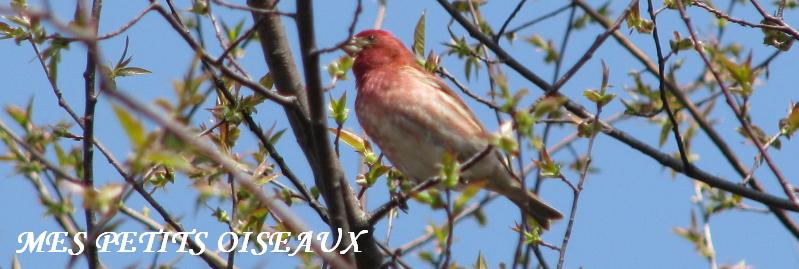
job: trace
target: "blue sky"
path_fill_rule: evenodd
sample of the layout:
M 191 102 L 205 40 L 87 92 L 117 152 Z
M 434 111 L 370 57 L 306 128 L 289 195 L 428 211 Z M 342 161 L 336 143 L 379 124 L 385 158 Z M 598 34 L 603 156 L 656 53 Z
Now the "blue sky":
M 593 164 L 601 173 L 590 175 L 582 195 L 566 263 L 566 268 L 704 268 L 708 263 L 694 251 L 693 246 L 673 233 L 672 228 L 689 224 L 693 187 L 690 180 L 682 176 L 673 177 L 653 160 L 606 136 L 596 138 Z M 732 264 L 743 260 L 757 268 L 799 268 L 799 245 L 771 215 L 748 212 L 726 212 L 712 217 L 711 226 L 719 263 Z M 150 101 L 158 97 L 174 98 L 171 81 L 181 78 L 193 56 L 188 47 L 162 18 L 152 12 L 125 34 L 131 38 L 129 53 L 133 58 L 131 65 L 152 70 L 152 75 L 118 79 L 118 86 L 142 101 Z M 58 106 L 45 77 L 29 45 L 16 46 L 13 41 L 4 40 L 0 42 L 0 81 L 3 81 L 1 103 L 22 105 L 34 97 L 34 118 L 37 124 L 52 124 L 69 118 Z M 493 269 L 500 262 L 511 263 L 517 236 L 509 229 L 519 218 L 516 208 L 503 198 L 487 205 L 488 225 L 482 228 L 472 220 L 463 221 L 455 230 L 454 259 L 469 266 L 481 251 Z M 0 201 L 7 214 L 0 221 L 0 264 L 10 264 L 19 232 L 59 230 L 53 219 L 45 217 L 29 183 L 6 164 L 0 164 Z M 793 79 L 799 65 L 795 48 L 774 60 L 767 81 L 763 76 L 751 101 L 753 121 L 770 134 L 777 132 L 777 123 L 785 114 L 790 101 L 799 100 Z M 586 104 L 581 94 L 584 89 L 598 87 L 601 80 L 599 59 L 604 59 L 611 69 L 610 90 L 621 98 L 629 99 L 623 88 L 634 83 L 626 72 L 643 69 L 641 65 L 613 40 L 608 40 L 580 72 L 562 88 L 562 92 L 574 100 Z M 407 44 L 411 43 L 414 25 L 421 14 L 427 11 L 427 49 L 442 53 L 449 38 L 446 28 L 448 16 L 434 1 L 404 1 L 390 0 L 383 28 L 392 32 Z M 209 231 L 213 239 L 228 228 L 214 220 L 207 209 L 195 210 L 196 193 L 183 176 L 154 196 L 188 228 Z M 317 34 L 319 46 L 328 46 L 345 39 L 355 1 L 315 1 Z M 79 111 L 83 106 L 83 81 L 81 74 L 85 66 L 85 49 L 75 44 L 63 56 L 58 82 L 68 102 Z M 444 211 L 432 211 L 412 202 L 409 214 L 399 213 L 389 245 L 396 247 L 421 235 L 429 222 L 441 223 L 445 218 Z M 111 112 L 110 99 L 101 97 L 97 110 L 97 136 L 120 158 L 130 155 L 128 142 Z M 734 129 L 739 125 L 728 108 L 720 101 L 713 115 L 717 129 L 747 166 L 751 165 L 755 151 Z M 701 156 L 696 165 L 714 174 L 734 181 L 741 180 L 703 134 L 698 134 L 693 144 L 693 151 Z M 108 1 L 104 4 L 100 33 L 115 30 L 147 5 L 142 1 Z M 754 54 L 755 63 L 766 57 L 774 49 L 761 45 L 761 31 L 731 25 L 723 42 L 738 42 Z M 526 66 L 544 78 L 552 78 L 553 67 L 543 63 L 544 55 L 520 39 L 511 46 L 503 43 Z M 593 24 L 574 33 L 564 58 L 564 70 L 572 65 L 603 29 Z M 799 183 L 799 168 L 794 165 L 799 147 L 796 142 L 783 140 L 783 149 L 770 152 L 788 179 Z M 299 177 L 312 185 L 312 176 L 294 140 L 285 136 L 277 146 Z M 520 38 L 536 34 L 560 44 L 568 12 L 520 32 Z M 615 125 L 653 146 L 657 144 L 659 128 L 643 119 L 629 119 Z M 261 256 L 237 255 L 238 268 L 283 267 L 297 262 L 278 253 Z M 562 183 L 546 181 L 541 195 L 563 212 L 568 212 L 571 201 L 571 191 Z M 561 1 L 529 1 L 510 26 L 515 26 L 562 6 Z M 69 257 L 62 254 L 38 253 L 19 256 L 24 268 L 38 268 L 64 264 Z M 516 1 L 492 1 L 481 10 L 492 26 L 498 28 L 515 5 Z M 101 259 L 113 269 L 138 262 L 139 267 L 149 264 L 152 254 L 109 254 L 101 254 Z M 275 105 L 263 104 L 255 118 L 264 126 L 288 127 L 282 111 Z M 250 46 L 241 62 L 257 78 L 267 71 L 259 46 Z M 677 74 L 680 83 L 691 82 L 697 75 L 700 62 L 695 52 L 685 51 L 676 57 L 686 59 L 685 68 Z M 675 29 L 688 36 L 674 11 L 664 11 L 659 18 L 661 38 L 666 40 Z M 95 159 L 97 184 L 122 181 L 99 154 Z M 700 36 L 715 34 L 711 17 L 693 7 L 690 13 Z M 512 70 L 505 68 L 511 89 L 530 88 L 529 102 L 541 94 L 536 86 L 522 79 Z M 655 54 L 651 36 L 632 33 L 624 27 L 622 32 L 653 59 Z M 364 0 L 364 11 L 356 29 L 370 29 L 376 15 L 376 0 Z M 101 50 L 109 61 L 117 59 L 121 53 L 124 36 L 103 42 Z M 487 108 L 467 99 L 469 104 L 489 129 L 497 130 L 494 114 Z M 215 12 L 231 24 L 243 20 L 251 26 L 250 15 L 216 7 Z M 771 172 L 763 167 L 754 174 L 776 195 L 782 194 Z M 327 229 L 307 208 L 295 206 L 297 212 L 316 232 Z M 562 221 L 542 236 L 546 242 L 559 244 L 566 225 Z M 462 63 L 454 57 L 443 57 L 442 65 L 463 81 Z M 468 83 L 472 90 L 485 95 L 488 88 L 487 75 L 483 73 Z M 354 178 L 356 155 L 343 146 L 342 155 L 349 177 Z M 58 14 L 64 20 L 71 18 L 73 1 L 53 1 Z M 373 208 L 385 201 L 387 194 L 383 187 L 369 191 L 369 206 Z M 332 93 L 335 97 L 348 90 L 351 105 L 355 95 L 353 81 L 341 81 Z M 736 16 L 753 21 L 759 21 L 749 4 L 736 7 Z M 246 132 L 237 148 L 238 152 L 251 152 L 257 147 L 255 142 Z M 203 266 L 201 259 L 185 256 L 177 264 L 183 268 Z M 285 20 L 296 58 L 297 54 L 296 31 L 292 20 Z M 573 127 L 554 129 L 553 143 L 572 132 Z M 605 109 L 607 115 L 624 110 L 618 99 Z M 137 223 L 126 221 L 120 229 L 126 231 L 144 231 Z M 612 1 L 613 18 L 618 15 L 628 1 Z M 140 210 L 146 203 L 134 195 L 126 204 Z M 557 252 L 543 249 L 549 264 L 556 264 Z M 194 120 L 209 124 L 210 114 L 203 110 Z M 386 221 L 379 224 L 375 232 L 378 238 L 384 238 Z M 572 156 L 565 151 L 555 155 L 556 160 L 568 162 Z M 671 138 L 661 150 L 672 153 L 677 150 Z M 346 124 L 347 129 L 361 130 L 353 116 Z M 786 20 L 795 25 L 799 25 L 792 10 L 786 12 Z M 322 63 L 329 63 L 342 54 L 324 54 Z M 576 151 L 584 153 L 587 140 L 576 143 Z M 412 264 L 421 264 L 413 253 L 405 258 Z M 293 1 L 282 1 L 283 9 L 292 10 Z M 171 252 L 158 260 L 164 261 L 178 257 Z M 209 44 L 217 44 L 209 31 L 206 35 Z M 189 7 L 189 1 L 176 1 L 180 7 Z M 452 27 L 460 36 L 465 33 L 456 25 Z M 210 46 L 213 54 L 221 53 L 217 46 Z M 570 173 L 568 177 L 576 181 L 578 174 Z M 692 97 L 699 99 L 708 93 L 704 92 Z M 647 83 L 655 80 L 650 76 L 645 76 Z M 717 1 L 719 6 L 726 6 L 726 1 Z M 602 1 L 589 1 L 597 7 Z M 763 207 L 747 200 L 748 205 Z

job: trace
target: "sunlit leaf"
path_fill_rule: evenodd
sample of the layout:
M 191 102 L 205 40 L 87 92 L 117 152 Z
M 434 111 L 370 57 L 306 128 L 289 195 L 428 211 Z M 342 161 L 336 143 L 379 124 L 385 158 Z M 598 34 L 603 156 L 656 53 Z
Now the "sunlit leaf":
M 146 142 L 145 138 L 146 136 L 145 130 L 143 125 L 140 121 L 136 119 L 126 110 L 120 106 L 116 105 L 112 105 L 113 110 L 129 138 L 132 145 L 138 147 L 144 145 Z
M 478 257 L 475 265 L 475 269 L 487 269 L 489 268 L 482 254 L 482 252 L 478 252 Z
M 425 18 L 426 14 L 424 11 L 418 20 L 414 31 L 413 46 L 412 46 L 414 54 L 419 58 L 423 58 L 425 50 Z
M 781 130 L 782 134 L 790 138 L 799 127 L 799 103 L 792 105 L 787 117 L 781 120 L 779 125 Z
M 122 67 L 124 68 L 117 69 L 114 73 L 116 77 L 132 76 L 139 75 L 149 74 L 152 72 L 150 71 L 142 68 L 136 67 Z
M 356 134 L 344 129 L 340 130 L 339 137 L 343 142 L 351 147 L 358 152 L 363 152 L 367 149 L 365 140 Z M 336 128 L 329 128 L 329 131 L 335 135 L 339 132 Z

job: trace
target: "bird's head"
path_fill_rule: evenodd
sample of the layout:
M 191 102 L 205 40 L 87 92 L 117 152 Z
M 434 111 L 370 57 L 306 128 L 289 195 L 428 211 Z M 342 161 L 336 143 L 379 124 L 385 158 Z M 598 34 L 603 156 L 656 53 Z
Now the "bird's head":
M 356 77 L 360 77 L 364 73 L 377 68 L 389 66 L 400 66 L 408 64 L 415 64 L 415 59 L 411 52 L 395 37 L 389 32 L 381 30 L 366 30 L 357 34 L 345 45 L 341 47 L 346 53 L 355 58 L 353 69 Z

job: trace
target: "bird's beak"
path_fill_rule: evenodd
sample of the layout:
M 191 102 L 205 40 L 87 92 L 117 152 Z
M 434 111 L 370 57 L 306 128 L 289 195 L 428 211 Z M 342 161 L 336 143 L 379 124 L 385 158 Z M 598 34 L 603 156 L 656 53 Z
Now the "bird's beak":
M 342 46 L 341 47 L 342 50 L 352 57 L 356 57 L 365 47 L 371 44 L 371 43 L 367 38 L 352 37 L 349 42 L 348 42 Z

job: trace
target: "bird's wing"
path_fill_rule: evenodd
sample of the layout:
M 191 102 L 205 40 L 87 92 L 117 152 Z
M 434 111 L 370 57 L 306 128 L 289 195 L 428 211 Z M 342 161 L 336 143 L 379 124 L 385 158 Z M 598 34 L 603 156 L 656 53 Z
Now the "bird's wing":
M 410 66 L 404 69 L 421 81 L 428 85 L 433 89 L 438 91 L 442 95 L 440 99 L 443 101 L 442 105 L 448 105 L 452 107 L 454 111 L 456 111 L 461 114 L 461 118 L 468 121 L 469 124 L 474 126 L 487 135 L 487 131 L 477 118 L 475 114 L 455 92 L 447 86 L 445 82 L 440 78 L 432 74 L 425 70 L 420 66 Z

